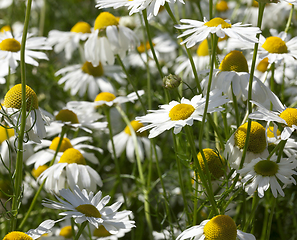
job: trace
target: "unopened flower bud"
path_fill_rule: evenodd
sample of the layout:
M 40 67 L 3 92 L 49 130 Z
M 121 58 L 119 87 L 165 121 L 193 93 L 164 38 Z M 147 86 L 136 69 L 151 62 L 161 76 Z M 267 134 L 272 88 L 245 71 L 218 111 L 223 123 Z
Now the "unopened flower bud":
M 163 80 L 163 86 L 168 89 L 172 89 L 176 88 L 180 85 L 181 81 L 181 78 L 179 76 L 170 74 L 170 75 L 164 77 Z

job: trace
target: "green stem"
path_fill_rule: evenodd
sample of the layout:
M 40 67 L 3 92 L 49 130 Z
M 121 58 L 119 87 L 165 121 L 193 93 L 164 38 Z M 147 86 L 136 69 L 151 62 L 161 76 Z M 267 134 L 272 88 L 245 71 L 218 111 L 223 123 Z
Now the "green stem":
M 243 223 L 245 223 L 244 226 L 243 231 L 246 232 L 249 226 L 252 226 L 252 222 L 254 221 L 255 217 L 256 210 L 258 206 L 259 201 L 259 197 L 258 194 L 254 194 L 253 199 L 252 205 L 252 209 L 248 220 L 246 220 L 248 221 Z
M 86 221 L 82 223 L 77 234 L 75 236 L 74 240 L 78 240 L 83 231 L 87 225 L 88 223 L 88 221 Z
M 273 197 L 272 200 L 272 208 L 271 206 L 269 217 L 267 222 L 266 233 L 266 237 L 263 239 L 269 239 L 270 237 L 271 227 L 274 214 L 274 212 L 276 205 L 277 199 Z
M 20 201 L 21 192 L 23 176 L 23 145 L 24 135 L 26 123 L 26 81 L 25 58 L 25 48 L 28 28 L 30 17 L 31 8 L 32 0 L 28 0 L 27 4 L 26 13 L 23 32 L 21 44 L 20 56 L 21 74 L 22 93 L 21 122 L 20 128 L 18 131 L 18 144 L 16 164 L 15 177 L 14 188 L 15 192 L 12 203 L 12 211 L 15 211 L 16 213 L 12 219 L 11 226 L 14 231 L 16 228 L 17 217 L 18 208 Z
M 292 6 L 288 20 L 286 25 L 285 32 L 287 33 L 288 32 L 290 28 L 293 15 L 294 11 L 294 6 L 292 3 Z
M 46 15 L 46 0 L 43 0 L 43 5 L 41 9 L 39 19 L 40 19 L 39 22 L 39 36 L 43 36 L 44 32 L 45 21 Z
M 275 64 L 274 61 L 271 65 L 271 74 L 270 85 L 270 89 L 273 93 L 275 90 L 275 83 L 274 79 L 275 69 Z M 270 110 L 274 109 L 273 108 L 273 104 L 271 102 L 270 106 Z

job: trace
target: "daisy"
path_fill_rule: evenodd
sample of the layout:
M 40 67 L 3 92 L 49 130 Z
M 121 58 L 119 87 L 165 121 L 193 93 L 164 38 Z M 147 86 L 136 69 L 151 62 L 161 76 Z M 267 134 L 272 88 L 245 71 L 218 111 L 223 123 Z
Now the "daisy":
M 45 220 L 35 229 L 30 229 L 29 231 L 25 232 L 13 231 L 4 236 L 3 240 L 20 240 L 24 239 L 29 240 L 37 239 L 42 236 L 42 235 L 50 232 L 56 222 L 57 221 L 49 220 Z
M 94 67 L 98 66 L 100 62 L 105 65 L 105 64 L 114 65 L 114 55 L 119 55 L 122 59 L 126 54 L 126 52 L 134 48 L 138 44 L 138 40 L 134 32 L 130 29 L 126 27 L 119 25 L 118 19 L 109 12 L 101 12 L 95 21 L 94 29 L 85 44 L 85 56 L 86 60 L 92 63 Z
M 126 148 L 126 155 L 128 159 L 131 163 L 135 161 L 135 151 L 136 151 L 135 147 L 129 126 L 125 126 L 127 127 L 121 132 L 113 137 L 114 145 L 115 145 L 116 157 L 118 158 L 122 153 Z M 144 127 L 144 125 L 138 121 L 134 120 L 130 122 L 130 123 L 134 130 L 137 138 L 138 152 L 142 161 L 151 154 L 151 146 L 150 141 L 147 137 L 147 133 L 145 131 L 140 133 L 141 132 L 137 132 L 140 128 Z M 157 155 L 158 153 L 158 158 L 161 159 L 162 157 L 161 149 L 157 146 L 156 145 Z M 111 141 L 109 141 L 107 146 L 110 153 L 114 153 L 113 152 Z
M 240 51 L 234 50 L 227 54 L 221 62 L 218 70 L 214 70 L 214 77 L 213 77 L 211 89 L 220 89 L 224 93 L 231 99 L 233 98 L 233 93 L 237 99 L 242 98 L 244 100 L 248 99 L 248 95 L 249 83 L 250 76 L 247 61 L 244 55 Z M 268 102 L 271 94 L 271 90 L 262 83 L 262 81 L 255 77 L 253 77 L 252 90 L 252 99 L 259 102 L 263 104 Z M 208 81 L 209 75 L 206 78 L 202 80 L 201 84 L 206 92 Z
M 119 230 L 124 229 L 130 229 L 135 226 L 134 224 L 135 222 L 126 218 L 133 212 L 125 210 L 117 212 L 120 207 L 122 203 L 117 202 L 107 208 L 106 205 L 109 202 L 110 198 L 108 195 L 102 198 L 102 192 L 100 191 L 95 194 L 95 196 L 93 192 L 86 193 L 88 192 L 84 189 L 81 191 L 76 185 L 73 190 L 65 189 L 60 190 L 60 195 L 66 200 L 63 200 L 56 195 L 56 197 L 59 202 L 56 202 L 51 200 L 47 200 L 43 202 L 44 207 L 50 207 L 48 208 L 67 210 L 59 214 L 60 215 L 65 216 L 66 219 L 73 217 L 76 223 L 82 223 L 86 221 L 93 225 L 97 228 L 101 225 L 111 234 L 117 234 Z
M 115 9 L 120 7 L 125 6 L 130 10 L 129 15 L 131 15 L 134 13 L 139 12 L 145 9 L 147 9 L 147 19 L 150 20 L 153 16 L 157 16 L 159 12 L 161 6 L 164 6 L 166 2 L 170 3 L 174 3 L 177 1 L 175 0 L 133 0 L 135 1 L 127 0 L 108 0 L 110 1 L 102 0 L 97 0 L 97 4 L 96 7 L 100 8 L 98 9 L 112 7 Z M 180 2 L 184 4 L 184 0 L 177 0 Z
M 285 32 L 281 32 L 275 36 L 271 36 L 267 38 L 261 37 L 259 41 L 259 46 L 261 46 L 258 51 L 260 60 L 261 59 L 268 58 L 268 62 L 271 63 L 277 62 L 283 60 L 284 62 L 289 64 L 296 60 L 297 56 L 297 37 L 291 38 L 293 39 L 288 40 L 288 36 Z
M 178 134 L 184 126 L 188 125 L 192 127 L 194 119 L 195 120 L 201 121 L 203 115 L 205 104 L 205 98 L 200 95 L 196 95 L 190 100 L 182 98 L 180 103 L 176 101 L 172 101 L 168 104 L 159 106 L 160 110 L 149 110 L 150 113 L 144 116 L 135 118 L 142 123 L 148 123 L 150 124 L 137 130 L 141 132 L 146 130 L 151 129 L 148 138 L 153 138 L 159 135 L 165 131 L 174 128 L 174 134 Z M 210 96 L 208 108 L 207 113 L 217 112 L 223 110 L 223 108 L 219 108 L 217 107 L 230 101 L 223 96 L 222 97 L 221 92 L 217 91 L 218 92 L 213 92 Z
M 245 190 L 249 195 L 253 195 L 256 189 L 260 198 L 264 197 L 264 193 L 270 187 L 273 195 L 276 199 L 278 193 L 284 197 L 284 193 L 282 189 L 287 185 L 292 183 L 297 184 L 293 176 L 293 175 L 297 175 L 296 171 L 293 170 L 297 167 L 297 162 L 294 155 L 289 158 L 281 158 L 280 162 L 277 162 L 277 156 L 273 156 L 273 157 L 269 159 L 257 158 L 253 160 L 248 164 L 241 169 L 237 171 L 243 178 L 241 181 L 245 184 L 244 185 Z M 279 181 L 286 185 L 282 187 L 280 186 Z
M 22 33 L 18 33 L 14 38 L 11 32 L 7 31 L 0 35 L 0 69 L 4 68 L 7 61 L 12 71 L 16 69 L 18 65 L 18 61 L 20 61 L 20 54 L 22 38 Z M 33 37 L 32 38 L 33 34 L 28 34 L 27 37 L 25 49 L 25 62 L 30 65 L 37 66 L 40 64 L 34 59 L 43 59 L 48 60 L 48 59 L 45 53 L 38 51 L 34 50 L 49 50 L 53 49 L 46 43 L 46 37 Z
M 258 39 L 256 38 L 256 34 L 262 31 L 257 27 L 247 27 L 251 24 L 244 24 L 238 23 L 231 25 L 230 20 L 219 18 L 214 18 L 209 21 L 204 17 L 204 22 L 188 19 L 182 19 L 179 21 L 185 25 L 180 25 L 174 26 L 178 29 L 187 30 L 182 34 L 177 37 L 182 38 L 188 35 L 191 35 L 181 42 L 181 44 L 186 43 L 187 48 L 193 47 L 196 43 L 202 41 L 208 37 L 209 33 L 216 34 L 219 38 L 223 38 L 227 35 L 231 38 L 235 38 L 242 41 L 254 43 L 258 42 Z
M 272 99 L 271 97 L 273 106 L 276 111 L 271 111 L 267 109 L 259 103 L 252 101 L 258 108 L 258 111 L 252 112 L 249 116 L 250 119 L 261 120 L 267 121 L 267 129 L 270 124 L 271 121 L 276 129 L 277 129 L 277 127 L 276 123 L 278 123 L 282 124 L 283 129 L 281 133 L 281 139 L 283 140 L 287 140 L 297 128 L 297 109 L 295 108 L 286 108 L 280 101 L 277 96 L 273 93 L 272 94 L 273 98 Z
M 100 61 L 99 66 L 95 67 L 90 62 L 86 62 L 83 64 L 79 64 L 66 67 L 61 69 L 55 73 L 55 76 L 62 75 L 64 76 L 58 81 L 58 84 L 62 84 L 65 83 L 64 88 L 65 92 L 66 91 L 70 90 L 71 95 L 75 95 L 78 94 L 82 98 L 85 94 L 87 92 L 90 99 L 94 99 L 100 91 L 113 93 L 115 92 L 114 88 L 109 79 L 113 79 L 122 85 L 127 82 L 123 79 L 126 77 L 119 66 L 113 65 L 102 65 Z
M 246 154 L 243 166 L 248 163 L 253 159 L 260 157 L 266 158 L 269 154 L 267 147 L 266 131 L 264 127 L 260 124 L 254 121 L 251 122 L 251 127 L 248 145 Z M 224 156 L 229 162 L 231 167 L 235 169 L 239 169 L 241 161 L 244 145 L 245 147 L 246 138 L 248 123 L 245 123 L 238 128 L 231 136 L 227 142 L 225 146 Z
M 211 219 L 202 221 L 200 224 L 187 229 L 180 234 L 175 240 L 193 239 L 197 240 L 208 239 L 232 240 L 256 240 L 256 238 L 251 234 L 243 232 L 237 229 L 237 227 L 234 221 L 230 216 L 226 215 L 217 215 Z
M 68 107 L 59 111 L 55 116 L 55 121 L 52 121 L 50 125 L 46 127 L 47 135 L 47 137 L 50 137 L 59 134 L 64 126 L 73 129 L 81 129 L 88 133 L 92 133 L 94 130 L 98 130 L 105 131 L 107 126 L 107 122 L 97 122 L 97 120 L 101 119 L 103 116 L 97 113 L 92 109 L 90 107 L 86 108 L 82 108 L 78 110 L 76 109 L 71 108 L 71 111 Z
M 103 153 L 103 150 L 97 147 L 84 143 L 85 142 L 91 142 L 93 138 L 84 136 L 82 137 L 78 137 L 70 140 L 66 137 L 63 138 L 59 151 L 56 157 L 56 162 L 58 162 L 63 154 L 67 149 L 72 148 L 79 150 L 86 159 L 95 164 L 98 164 L 98 160 L 94 154 L 90 152 L 84 150 L 94 150 L 100 153 Z M 52 160 L 54 156 L 60 140 L 60 137 L 55 137 L 52 141 L 46 140 L 42 140 L 41 143 L 37 145 L 34 149 L 37 152 L 29 157 L 26 162 L 27 165 L 30 165 L 34 163 L 34 168 L 36 169 L 40 166 L 46 164 Z
M 39 175 L 38 181 L 42 183 L 45 179 L 45 184 L 44 186 L 47 191 L 53 191 L 57 194 L 63 187 L 69 186 L 72 190 L 77 185 L 95 192 L 97 184 L 100 188 L 103 184 L 100 175 L 94 169 L 87 165 L 84 157 L 80 151 L 76 149 L 72 148 L 68 148 L 62 155 L 57 163 L 48 168 Z
M 65 56 L 67 60 L 71 60 L 72 54 L 76 49 L 78 49 L 80 42 L 83 42 L 87 40 L 91 33 L 91 26 L 86 22 L 78 22 L 73 26 L 69 32 L 65 32 L 57 30 L 52 30 L 49 32 L 47 41 L 49 45 L 54 46 L 54 50 L 57 54 L 64 50 L 65 52 Z
M 38 101 L 36 93 L 28 86 L 26 86 L 26 109 L 27 115 L 25 129 L 25 135 L 28 139 L 38 143 L 40 142 L 40 140 L 46 136 L 45 124 L 49 124 L 50 119 L 50 115 L 43 110 L 40 109 L 38 105 Z M 6 93 L 2 107 L 0 110 L 0 116 L 4 116 L 4 118 L 9 127 L 17 129 L 15 134 L 19 131 L 20 125 L 21 112 L 22 86 L 21 84 L 18 84 L 13 87 Z

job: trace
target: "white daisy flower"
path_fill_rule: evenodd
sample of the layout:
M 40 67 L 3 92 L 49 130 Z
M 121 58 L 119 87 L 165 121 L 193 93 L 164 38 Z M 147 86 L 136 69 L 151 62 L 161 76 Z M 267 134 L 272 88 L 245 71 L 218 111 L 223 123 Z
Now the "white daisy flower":
M 56 202 L 51 200 L 47 200 L 43 202 L 44 207 L 50 207 L 48 208 L 67 210 L 59 214 L 60 215 L 65 216 L 66 219 L 73 217 L 76 223 L 82 223 L 86 221 L 93 225 L 97 228 L 101 225 L 111 234 L 117 234 L 119 230 L 124 229 L 130 229 L 135 226 L 134 224 L 135 222 L 127 218 L 133 212 L 125 210 L 118 212 L 118 210 L 121 206 L 122 203 L 117 202 L 107 208 L 106 205 L 109 202 L 110 198 L 108 195 L 102 198 L 102 192 L 100 191 L 94 195 L 93 192 L 89 192 L 89 195 L 85 189 L 81 191 L 76 185 L 73 190 L 65 189 L 60 190 L 60 195 L 66 200 L 63 200 L 57 196 L 56 197 L 59 202 Z
M 144 116 L 135 118 L 142 123 L 148 123 L 150 124 L 137 130 L 141 132 L 146 130 L 151 129 L 148 138 L 153 138 L 159 135 L 165 131 L 174 128 L 174 134 L 178 134 L 184 126 L 188 125 L 192 126 L 194 120 L 202 121 L 203 111 L 204 113 L 205 101 L 206 99 L 200 95 L 196 95 L 190 100 L 182 98 L 180 103 L 176 101 L 172 101 L 168 104 L 159 106 L 160 110 L 149 110 L 150 113 Z M 217 112 L 223 110 L 223 108 L 218 108 L 218 106 L 222 105 L 230 101 L 224 97 L 221 92 L 217 91 L 218 92 L 213 92 L 210 96 L 208 108 L 207 113 Z
M 70 140 L 66 137 L 63 138 L 59 151 L 56 157 L 56 162 L 58 162 L 63 154 L 67 149 L 72 148 L 79 150 L 86 159 L 94 164 L 98 164 L 98 160 L 94 154 L 95 153 L 84 151 L 86 150 L 90 150 L 99 152 L 103 154 L 103 149 L 96 147 L 83 142 L 91 142 L 93 138 L 85 136 L 81 136 L 83 137 L 78 137 Z M 55 137 L 52 141 L 46 140 L 42 140 L 40 144 L 39 144 L 33 149 L 38 152 L 31 155 L 26 161 L 26 165 L 34 164 L 34 168 L 36 169 L 40 166 L 46 164 L 52 160 L 54 156 L 60 140 L 60 137 Z
M 220 38 L 224 38 L 227 34 L 230 38 L 234 38 L 238 39 L 242 41 L 255 43 L 259 41 L 256 37 L 256 34 L 262 31 L 257 27 L 250 27 L 249 28 L 250 24 L 246 24 L 238 23 L 231 25 L 230 20 L 219 18 L 212 18 L 209 22 L 205 17 L 204 22 L 188 19 L 182 19 L 179 21 L 185 25 L 180 25 L 174 26 L 178 29 L 187 30 L 182 34 L 177 37 L 182 38 L 186 36 L 191 35 L 181 42 L 181 44 L 186 43 L 187 48 L 193 47 L 196 43 L 200 42 L 207 38 L 210 33 L 215 34 Z
M 278 193 L 284 197 L 284 193 L 279 183 L 280 180 L 284 184 L 283 188 L 287 185 L 292 183 L 296 184 L 296 182 L 292 175 L 297 175 L 297 172 L 293 170 L 297 167 L 297 162 L 294 155 L 289 158 L 281 158 L 280 162 L 277 162 L 277 156 L 273 156 L 273 157 L 269 159 L 257 158 L 253 160 L 248 164 L 241 169 L 236 171 L 244 178 L 241 180 L 244 184 L 245 191 L 250 195 L 253 195 L 256 190 L 260 198 L 264 197 L 264 193 L 270 187 L 273 195 L 276 199 Z
M 38 180 L 39 182 L 43 182 L 45 179 L 45 188 L 48 192 L 53 191 L 57 194 L 60 190 L 69 186 L 73 190 L 77 184 L 80 187 L 94 191 L 96 190 L 97 185 L 101 187 L 103 184 L 100 175 L 94 169 L 87 165 L 84 157 L 80 151 L 76 149 L 72 148 L 68 148 L 62 155 L 57 163 L 48 168 L 39 175 Z
M 7 31 L 0 35 L 0 70 L 2 67 L 2 65 L 8 62 L 9 65 L 14 71 L 18 65 L 18 61 L 20 61 L 20 53 L 22 38 L 22 32 L 13 37 L 11 32 Z M 37 66 L 39 65 L 35 59 L 40 59 L 49 60 L 45 53 L 35 50 L 49 50 L 53 49 L 46 43 L 46 37 L 33 37 L 32 33 L 27 35 L 25 50 L 25 62 L 30 65 Z
M 248 163 L 253 159 L 260 157 L 264 157 L 262 158 L 268 157 L 269 153 L 267 147 L 268 146 L 265 128 L 260 124 L 256 122 L 252 121 L 251 123 L 251 127 L 248 146 L 243 166 Z M 227 142 L 225 146 L 224 156 L 229 162 L 231 167 L 235 169 L 239 169 L 241 161 L 244 145 L 245 147 L 246 138 L 248 123 L 245 123 L 238 128 L 231 136 Z
M 61 133 L 62 127 L 66 126 L 73 129 L 81 129 L 88 133 L 92 133 L 93 131 L 98 130 L 105 131 L 107 127 L 107 122 L 98 122 L 96 121 L 104 117 L 89 107 L 90 108 L 82 108 L 78 110 L 76 109 L 71 108 L 71 110 L 67 107 L 58 112 L 55 116 L 55 121 L 52 121 L 50 125 L 46 127 L 47 136 L 50 137 L 58 134 Z
M 139 12 L 145 9 L 147 9 L 147 19 L 150 20 L 153 16 L 157 16 L 159 12 L 161 6 L 164 6 L 166 2 L 170 3 L 174 3 L 177 1 L 175 0 L 133 0 L 135 1 L 127 0 L 108 0 L 110 1 L 102 0 L 97 0 L 97 4 L 96 7 L 100 8 L 98 9 L 104 8 L 113 7 L 114 9 L 125 6 L 126 7 L 130 10 L 129 15 L 131 15 L 134 13 Z M 184 4 L 184 0 L 177 0 L 180 2 Z
M 271 93 L 271 101 L 275 110 L 276 111 L 272 111 L 267 109 L 259 103 L 252 101 L 251 102 L 258 106 L 258 111 L 253 112 L 249 116 L 250 119 L 261 120 L 267 121 L 267 129 L 269 126 L 271 121 L 273 123 L 275 128 L 277 129 L 277 127 L 276 123 L 278 123 L 282 124 L 283 129 L 281 133 L 281 139 L 283 140 L 287 140 L 297 128 L 297 109 L 295 108 L 286 108 L 280 101 L 277 96 L 273 93 Z
M 287 63 L 289 64 L 295 61 L 297 57 L 297 37 L 291 38 L 293 39 L 288 40 L 288 36 L 285 32 L 281 32 L 275 36 L 271 36 L 265 39 L 264 37 L 260 37 L 259 41 L 259 45 L 260 47 L 258 51 L 259 57 L 261 59 L 268 58 L 268 62 L 270 63 L 277 62 L 282 60 Z
M 125 149 L 126 151 L 126 155 L 128 159 L 131 163 L 135 161 L 135 151 L 136 151 L 135 147 L 129 126 L 125 126 L 127 127 L 121 132 L 113 137 L 114 144 L 115 146 L 116 156 L 117 158 L 122 154 Z M 134 120 L 130 122 L 130 123 L 134 130 L 137 136 L 138 152 L 142 161 L 146 158 L 144 156 L 149 157 L 151 153 L 151 146 L 150 141 L 147 137 L 147 133 L 145 132 L 137 132 L 137 130 L 144 126 L 143 124 L 138 121 Z M 156 145 L 157 155 L 158 153 L 158 158 L 161 159 L 162 157 L 161 149 L 157 146 Z M 113 152 L 111 141 L 109 141 L 107 146 L 110 153 L 114 153 Z
M 227 54 L 221 62 L 219 68 L 214 70 L 214 75 L 212 79 L 211 89 L 218 89 L 225 93 L 230 99 L 234 99 L 232 93 L 238 98 L 236 99 L 243 98 L 243 100 L 248 99 L 249 81 L 250 77 L 247 60 L 244 55 L 240 51 L 234 50 Z M 269 98 L 271 94 L 271 90 L 266 86 L 262 82 L 262 81 L 255 77 L 253 77 L 252 90 L 252 99 L 263 104 L 270 103 Z M 207 90 L 209 75 L 206 78 L 202 80 L 201 85 L 205 91 Z
M 38 101 L 36 93 L 28 86 L 26 86 L 26 109 L 27 115 L 25 129 L 25 138 L 33 141 L 39 143 L 41 139 L 46 136 L 45 124 L 49 124 L 50 119 L 49 114 L 42 110 L 38 106 Z M 13 87 L 6 93 L 2 107 L 0 110 L 0 116 L 4 116 L 6 123 L 12 128 L 19 129 L 20 127 L 21 110 L 22 88 L 22 84 L 18 84 Z
M 203 220 L 200 224 L 187 229 L 180 234 L 176 239 L 177 240 L 191 239 L 198 240 L 209 239 L 232 240 L 256 240 L 256 238 L 251 234 L 243 232 L 237 229 L 236 223 L 234 221 L 230 216 L 226 215 L 218 215 L 209 220 Z
M 49 233 L 53 227 L 56 222 L 57 221 L 51 220 L 45 220 L 35 229 L 31 229 L 28 231 L 24 233 L 24 232 L 17 231 L 13 231 L 7 234 L 3 239 L 4 240 L 23 240 L 21 239 L 33 240 L 37 239 L 44 234 Z
M 126 27 L 119 25 L 118 19 L 109 12 L 101 12 L 95 21 L 94 29 L 85 44 L 85 56 L 86 60 L 92 63 L 94 67 L 98 66 L 100 62 L 105 65 L 106 64 L 113 65 L 115 59 L 114 55 L 119 55 L 122 59 L 126 54 L 126 52 L 133 49 L 138 44 L 138 40 L 134 32 L 130 29 Z
M 66 67 L 61 69 L 55 73 L 55 76 L 62 75 L 64 76 L 58 81 L 58 84 L 64 84 L 64 90 L 66 91 L 70 90 L 71 95 L 78 94 L 82 98 L 85 94 L 87 92 L 90 99 L 94 99 L 100 91 L 105 92 L 110 92 L 114 94 L 115 90 L 109 79 L 110 78 L 115 80 L 122 85 L 126 83 L 124 79 L 126 76 L 122 71 L 120 66 L 112 65 L 103 65 L 100 63 L 96 68 L 90 62 L 86 62 L 83 64 L 79 64 Z
M 67 60 L 71 60 L 72 54 L 78 48 L 81 41 L 86 41 L 89 36 L 90 36 L 91 32 L 91 26 L 86 22 L 78 22 L 73 26 L 69 32 L 65 32 L 57 30 L 52 30 L 49 32 L 47 41 L 49 45 L 54 46 L 54 50 L 57 54 L 64 50 L 65 52 L 65 56 Z

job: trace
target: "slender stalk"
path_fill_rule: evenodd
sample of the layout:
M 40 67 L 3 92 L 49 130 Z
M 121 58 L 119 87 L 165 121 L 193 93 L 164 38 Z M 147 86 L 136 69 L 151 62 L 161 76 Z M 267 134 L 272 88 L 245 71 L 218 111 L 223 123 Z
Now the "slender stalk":
M 258 194 L 254 194 L 253 199 L 252 205 L 252 209 L 248 220 L 245 222 L 243 223 L 245 223 L 243 229 L 244 232 L 246 232 L 249 226 L 252 226 L 252 222 L 254 221 L 255 217 L 256 210 L 258 206 L 259 201 L 259 197 Z
M 263 239 L 269 239 L 270 237 L 271 228 L 272 224 L 273 216 L 274 216 L 274 212 L 276 205 L 277 199 L 273 197 L 272 200 L 272 208 L 271 206 L 269 217 L 267 222 L 266 233 L 264 234 L 267 236 Z
M 21 44 L 20 56 L 21 74 L 22 93 L 21 122 L 20 128 L 18 131 L 18 144 L 15 175 L 14 187 L 15 193 L 13 198 L 12 207 L 12 211 L 15 211 L 16 213 L 12 219 L 11 225 L 12 229 L 10 230 L 16 230 L 16 224 L 17 220 L 16 216 L 18 211 L 18 207 L 20 202 L 21 191 L 23 176 L 23 144 L 24 136 L 26 121 L 26 81 L 25 58 L 25 48 L 28 28 L 30 17 L 31 8 L 32 0 L 28 0 L 27 4 L 26 13 L 23 32 Z
M 39 21 L 39 36 L 43 36 L 44 32 L 45 21 L 46 15 L 46 7 L 47 3 L 46 0 L 43 0 L 43 5 L 40 12 Z
M 74 240 L 78 240 L 83 231 L 87 225 L 88 223 L 88 221 L 86 221 L 82 223 L 77 234 L 75 236 Z
M 286 25 L 285 32 L 287 33 L 288 32 L 290 28 L 293 15 L 294 11 L 294 6 L 292 3 L 292 6 L 288 20 Z

